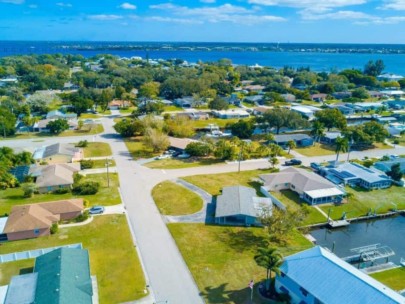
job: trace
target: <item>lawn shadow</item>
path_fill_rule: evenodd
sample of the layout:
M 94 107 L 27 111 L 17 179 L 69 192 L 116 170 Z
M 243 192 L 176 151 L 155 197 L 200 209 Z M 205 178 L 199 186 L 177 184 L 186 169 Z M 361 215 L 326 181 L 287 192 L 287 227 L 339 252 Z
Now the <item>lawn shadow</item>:
M 21 268 L 19 272 L 19 275 L 21 275 L 33 273 L 34 269 L 34 267 L 29 267 L 25 268 Z
M 252 290 L 247 286 L 249 282 L 247 280 L 246 287 L 241 289 L 235 290 L 227 290 L 228 283 L 224 283 L 216 287 L 211 287 L 213 286 L 206 287 L 204 291 L 200 292 L 200 296 L 202 296 L 207 303 L 218 304 L 223 303 L 246 304 L 250 304 L 275 303 L 268 300 L 262 299 L 258 293 L 258 288 L 259 283 L 254 284 L 253 295 L 253 301 L 251 298 L 252 294 Z
M 215 212 L 216 208 L 217 196 L 212 196 L 211 202 L 207 203 L 206 208 L 205 223 L 206 225 L 210 225 L 215 223 Z
M 264 197 L 265 196 L 261 193 L 260 188 L 262 185 L 262 183 L 261 182 L 252 180 L 247 183 L 248 185 L 256 190 L 256 194 L 260 197 Z
M 256 235 L 253 231 L 245 229 L 225 229 L 224 232 L 227 235 L 221 240 L 225 243 L 231 248 L 236 251 L 240 253 L 251 250 L 252 248 L 263 247 L 268 246 L 268 238 L 265 237 L 265 235 Z

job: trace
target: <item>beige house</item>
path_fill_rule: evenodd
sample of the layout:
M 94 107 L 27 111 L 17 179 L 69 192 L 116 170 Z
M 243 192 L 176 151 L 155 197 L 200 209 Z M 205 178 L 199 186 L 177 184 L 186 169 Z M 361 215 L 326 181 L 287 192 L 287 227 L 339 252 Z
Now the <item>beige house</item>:
M 47 193 L 58 189 L 65 188 L 71 188 L 75 179 L 73 177 L 76 172 L 80 171 L 80 163 L 71 163 L 69 164 L 59 164 L 40 166 L 35 166 L 30 168 L 30 172 L 29 174 L 35 178 L 35 182 L 39 192 L 42 193 Z
M 49 164 L 71 163 L 75 161 L 80 161 L 84 156 L 83 149 L 75 147 L 73 144 L 65 144 L 58 143 L 40 148 L 34 151 L 33 158 L 38 162 L 45 162 Z
M 290 190 L 296 192 L 300 197 L 304 201 L 311 205 L 335 202 L 341 202 L 345 193 L 334 184 L 319 175 L 304 169 L 291 167 L 276 173 L 260 175 L 259 177 L 264 187 L 268 191 L 273 191 Z
M 50 235 L 50 229 L 53 223 L 56 223 L 62 220 L 67 220 L 72 219 L 80 215 L 84 208 L 83 199 L 71 199 L 44 203 L 24 205 L 14 206 L 7 220 L 3 233 L 5 233 L 9 241 L 33 238 Z

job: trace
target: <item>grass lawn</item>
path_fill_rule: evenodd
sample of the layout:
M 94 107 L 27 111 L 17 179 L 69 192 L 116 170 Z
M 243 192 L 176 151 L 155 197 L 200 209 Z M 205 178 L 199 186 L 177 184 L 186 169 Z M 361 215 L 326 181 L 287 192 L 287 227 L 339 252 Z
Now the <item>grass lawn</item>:
M 104 174 L 95 174 L 87 175 L 83 180 L 95 181 L 100 183 L 100 188 L 97 194 L 93 195 L 78 196 L 71 193 L 61 194 L 37 194 L 30 198 L 24 198 L 22 188 L 15 188 L 3 190 L 0 190 L 0 215 L 10 212 L 12 206 L 17 205 L 36 203 L 67 199 L 81 197 L 90 201 L 90 206 L 97 205 L 102 205 L 106 206 L 111 205 L 120 204 L 121 202 L 120 196 L 118 190 L 119 183 L 118 180 L 118 175 L 115 173 L 110 173 L 110 188 L 107 187 L 107 176 Z
M 305 203 L 301 201 L 298 194 L 290 190 L 283 190 L 279 192 L 271 192 L 272 195 L 278 199 L 289 209 L 293 210 L 297 210 L 300 206 L 301 204 L 305 204 L 306 205 Z M 302 224 L 307 225 L 325 222 L 327 221 L 327 218 L 315 208 L 312 206 L 308 206 L 307 204 L 309 212 L 308 216 L 304 222 Z
M 27 260 L 16 261 L 14 262 L 0 263 L 0 286 L 8 285 L 12 276 L 28 273 L 32 273 L 34 265 L 34 259 L 25 259 Z
M 343 212 L 347 212 L 347 217 L 350 218 L 366 215 L 371 208 L 373 213 L 375 208 L 377 213 L 386 213 L 395 207 L 391 204 L 393 203 L 397 204 L 398 209 L 405 209 L 405 202 L 403 198 L 405 197 L 405 188 L 403 187 L 392 186 L 391 188 L 385 189 L 368 191 L 361 188 L 354 189 L 349 187 L 345 187 L 347 192 L 353 193 L 354 197 L 349 199 L 349 202 L 339 206 L 329 205 L 331 204 L 320 206 L 320 207 L 326 214 L 331 209 L 330 217 L 334 219 L 338 219 L 342 217 Z
M 128 108 L 124 108 L 119 110 L 120 114 L 130 114 L 137 108 L 135 107 L 130 107 Z
M 391 288 L 397 291 L 399 291 L 405 289 L 405 268 L 403 267 L 399 267 L 401 268 L 397 268 L 372 274 L 370 276 Z
M 254 108 L 256 106 L 254 104 L 246 102 L 242 102 L 243 106 L 250 108 Z
M 373 149 L 393 149 L 393 147 L 385 143 L 376 143 L 372 144 L 376 147 Z
M 398 144 L 402 146 L 405 146 L 405 134 L 402 135 L 398 138 L 393 138 L 395 139 L 390 140 L 393 144 L 394 140 L 398 140 L 399 143 Z
M 323 145 L 324 144 L 315 143 L 313 146 L 300 148 L 296 148 L 293 150 L 305 156 L 320 156 L 331 155 L 335 154 L 335 151 L 333 146 Z
M 105 159 L 101 159 L 99 160 L 93 160 L 94 165 L 93 168 L 106 168 L 106 161 Z M 114 160 L 113 159 L 109 159 L 108 161 L 109 163 L 109 167 L 114 167 L 116 165 Z
M 211 303 L 232 303 L 245 304 L 250 303 L 250 290 L 247 285 L 252 278 L 256 284 L 254 290 L 265 277 L 265 269 L 257 266 L 253 258 L 256 253 L 257 247 L 266 243 L 266 232 L 260 228 L 253 228 L 210 226 L 199 224 L 169 224 L 168 227 L 206 302 Z M 287 247 L 278 248 L 283 255 L 288 255 L 311 247 L 311 243 L 300 234 L 295 233 Z M 254 304 L 269 303 L 264 301 L 255 293 Z
M 218 195 L 223 187 L 228 186 L 240 185 L 254 187 L 257 191 L 259 193 L 260 184 L 257 182 L 252 181 L 253 178 L 257 178 L 260 174 L 270 173 L 270 170 L 265 169 L 261 170 L 243 171 L 239 172 L 226 173 L 207 175 L 199 175 L 184 177 L 183 179 L 203 189 L 212 195 Z
M 153 152 L 153 150 L 145 146 L 142 141 L 142 137 L 134 137 L 129 139 L 125 137 L 125 143 L 130 153 L 134 159 L 147 158 L 151 158 L 159 155 L 161 153 L 155 152 Z
M 164 106 L 164 112 L 169 112 L 184 111 L 184 108 L 175 106 L 176 105 L 170 105 L 168 106 Z
M 146 164 L 145 165 L 146 167 L 154 169 L 176 169 L 194 167 L 210 165 L 215 164 L 224 163 L 223 161 L 211 158 L 197 158 L 181 159 L 167 158 L 169 159 L 165 159 L 153 161 Z
M 111 147 L 108 143 L 98 142 L 89 142 L 87 147 L 84 148 L 84 156 L 85 158 L 92 157 L 101 157 L 108 156 L 112 155 Z
M 75 243 L 82 243 L 84 248 L 88 249 L 90 256 L 91 274 L 96 275 L 99 289 L 100 303 L 119 303 L 131 301 L 140 298 L 144 296 L 145 281 L 141 266 L 135 249 L 133 245 L 125 215 L 104 215 L 97 217 L 88 225 L 60 229 L 55 235 L 26 240 L 3 243 L 1 249 L 1 253 L 15 252 L 33 249 L 42 248 Z M 5 273 L 10 274 L 17 271 L 17 267 L 23 268 L 30 267 L 29 261 L 18 262 L 10 263 L 10 267 L 6 264 L 0 264 L 2 268 L 2 275 Z
M 152 195 L 155 202 L 160 212 L 165 215 L 183 215 L 196 213 L 202 209 L 203 203 L 202 198 L 193 192 L 184 187 L 169 181 L 165 181 L 155 186 L 152 191 Z
M 235 123 L 241 119 L 227 119 L 213 118 L 209 118 L 211 119 L 203 120 L 193 120 L 192 123 L 193 127 L 196 128 L 203 128 L 209 125 L 210 124 L 214 124 L 221 128 L 224 128 L 227 124 L 231 124 Z
M 102 110 L 101 106 L 98 106 L 96 109 L 97 112 L 102 115 L 110 115 L 111 113 L 112 112 L 108 109 L 104 111 Z
M 102 117 L 98 114 L 88 113 L 83 113 L 80 115 L 80 119 L 96 119 Z

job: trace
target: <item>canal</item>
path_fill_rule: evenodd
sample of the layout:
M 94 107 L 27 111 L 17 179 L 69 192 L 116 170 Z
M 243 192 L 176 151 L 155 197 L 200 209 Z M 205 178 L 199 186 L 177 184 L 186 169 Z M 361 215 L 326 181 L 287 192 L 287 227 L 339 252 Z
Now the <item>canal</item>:
M 338 257 L 346 257 L 354 254 L 350 249 L 379 243 L 383 246 L 388 246 L 397 254 L 389 258 L 389 261 L 399 264 L 401 257 L 405 259 L 405 216 L 397 216 L 383 219 L 367 221 L 352 223 L 347 227 L 331 230 L 327 228 L 312 230 L 310 234 L 316 239 L 318 245 L 332 249 L 334 243 L 335 243 L 334 252 Z M 385 260 L 379 260 L 377 263 L 385 262 Z

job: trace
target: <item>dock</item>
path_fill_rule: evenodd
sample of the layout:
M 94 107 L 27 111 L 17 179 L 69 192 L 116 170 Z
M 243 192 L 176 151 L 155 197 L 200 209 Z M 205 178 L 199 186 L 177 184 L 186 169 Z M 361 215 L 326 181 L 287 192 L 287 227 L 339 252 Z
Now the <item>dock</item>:
M 345 220 L 329 220 L 328 225 L 330 228 L 334 228 L 345 227 L 351 224 L 350 223 L 350 222 L 344 219 Z
M 370 274 L 384 271 L 397 268 L 401 267 L 392 262 L 389 262 L 387 263 L 375 265 L 368 267 L 360 269 L 363 272 L 367 274 Z

